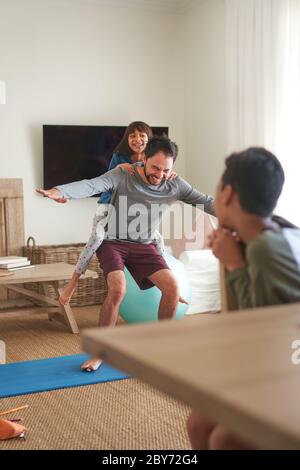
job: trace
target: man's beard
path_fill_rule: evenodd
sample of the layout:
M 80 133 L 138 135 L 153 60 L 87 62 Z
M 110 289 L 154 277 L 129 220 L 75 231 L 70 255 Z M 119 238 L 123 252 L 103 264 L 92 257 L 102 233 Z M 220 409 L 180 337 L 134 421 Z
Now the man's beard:
M 148 176 L 146 172 L 146 170 L 145 166 L 143 167 L 144 171 L 144 175 L 146 179 L 149 184 L 154 185 L 151 181 L 151 179 L 150 181 L 151 175 Z M 157 181 L 157 185 L 158 184 L 163 180 L 155 180 Z
M 147 181 L 147 182 L 151 184 L 147 175 L 146 170 L 144 165 L 143 169 L 144 171 L 144 175 Z

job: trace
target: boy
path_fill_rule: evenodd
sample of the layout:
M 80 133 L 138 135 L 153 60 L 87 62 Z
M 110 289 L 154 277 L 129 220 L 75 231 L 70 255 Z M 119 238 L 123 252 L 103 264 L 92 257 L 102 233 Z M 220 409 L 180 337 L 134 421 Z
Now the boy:
M 300 301 L 300 231 L 288 224 L 283 227 L 278 217 L 279 224 L 275 222 L 272 214 L 282 190 L 284 179 L 284 173 L 280 163 L 273 154 L 262 148 L 249 148 L 248 150 L 234 154 L 226 159 L 226 167 L 218 186 L 215 202 L 215 209 L 219 222 L 219 227 L 211 236 L 211 249 L 226 269 L 226 282 L 234 297 L 239 309 L 259 307 L 296 302 Z M 226 430 L 222 425 L 208 422 L 197 413 L 192 411 L 187 423 L 188 432 L 192 447 L 196 449 L 250 449 L 249 445 L 240 441 Z

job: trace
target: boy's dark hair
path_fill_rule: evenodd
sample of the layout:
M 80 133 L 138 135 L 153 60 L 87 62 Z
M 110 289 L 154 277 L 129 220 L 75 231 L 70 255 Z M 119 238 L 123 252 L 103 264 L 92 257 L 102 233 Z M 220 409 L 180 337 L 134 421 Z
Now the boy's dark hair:
M 172 141 L 166 136 L 153 136 L 148 142 L 145 151 L 145 156 L 146 160 L 149 158 L 153 157 L 156 153 L 160 152 L 164 153 L 166 157 L 172 157 L 175 163 L 178 153 L 178 147 L 176 143 Z
M 153 136 L 152 131 L 149 125 L 144 122 L 140 121 L 134 121 L 128 125 L 120 142 L 115 148 L 113 153 L 116 153 L 123 156 L 129 156 L 132 154 L 132 150 L 130 148 L 128 144 L 128 138 L 129 134 L 134 133 L 136 130 L 140 132 L 146 133 L 149 139 Z
M 223 173 L 222 180 L 223 185 L 231 185 L 236 192 L 241 206 L 244 211 L 253 214 L 264 217 L 271 215 L 281 193 L 284 181 L 284 171 L 278 159 L 270 152 L 263 148 L 253 147 L 239 153 L 234 153 L 227 158 L 225 162 L 226 166 L 225 172 Z

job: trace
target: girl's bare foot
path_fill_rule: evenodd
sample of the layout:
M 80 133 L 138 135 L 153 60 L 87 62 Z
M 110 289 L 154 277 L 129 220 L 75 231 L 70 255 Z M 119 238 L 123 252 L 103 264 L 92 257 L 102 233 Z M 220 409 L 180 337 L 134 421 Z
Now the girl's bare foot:
M 66 286 L 62 291 L 59 298 L 59 302 L 63 305 L 65 305 L 69 303 L 76 288 L 76 284 L 74 284 L 71 282 L 66 285 Z
M 81 367 L 82 370 L 88 372 L 96 371 L 100 366 L 102 362 L 102 360 L 98 358 L 92 357 L 82 364 Z

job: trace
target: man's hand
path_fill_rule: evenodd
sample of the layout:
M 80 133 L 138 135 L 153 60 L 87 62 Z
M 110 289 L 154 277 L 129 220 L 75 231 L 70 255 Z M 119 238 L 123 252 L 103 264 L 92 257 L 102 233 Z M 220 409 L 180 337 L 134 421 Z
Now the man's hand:
M 170 174 L 165 178 L 168 180 L 172 180 L 177 177 L 177 173 L 175 171 L 171 171 Z
M 134 170 L 133 165 L 132 165 L 129 163 L 125 163 L 117 165 L 117 167 L 122 168 L 129 172 L 132 175 L 134 175 L 135 171 Z
M 246 266 L 246 262 L 243 254 L 241 245 L 237 237 L 231 233 L 228 229 L 219 228 L 213 232 L 213 233 L 210 237 L 210 246 L 214 254 L 220 261 L 225 267 L 229 271 L 233 271 L 239 268 Z
M 67 201 L 67 199 L 61 197 L 61 194 L 59 190 L 55 188 L 53 188 L 48 190 L 40 189 L 36 189 L 36 193 L 37 192 L 45 197 L 47 197 L 54 200 L 55 202 L 62 203 L 66 203 Z

